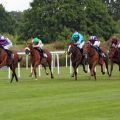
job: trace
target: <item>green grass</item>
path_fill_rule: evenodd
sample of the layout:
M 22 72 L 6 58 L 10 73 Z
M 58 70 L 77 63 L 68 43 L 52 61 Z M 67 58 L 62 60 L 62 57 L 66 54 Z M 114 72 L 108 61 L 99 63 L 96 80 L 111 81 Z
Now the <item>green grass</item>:
M 118 67 L 116 66 L 113 71 L 113 75 L 110 80 L 109 80 L 107 75 L 102 76 L 99 70 L 100 68 L 97 69 L 97 81 L 94 81 L 94 79 L 89 80 L 88 78 L 88 74 L 84 74 L 82 70 L 79 69 L 78 81 L 75 81 L 74 78 L 70 78 L 69 73 L 69 68 L 60 68 L 60 75 L 57 75 L 57 71 L 56 67 L 54 70 L 54 74 L 55 78 L 51 81 L 50 76 L 45 76 L 43 68 L 42 71 L 42 75 L 37 81 L 33 78 L 29 78 L 27 74 L 31 71 L 29 70 L 27 71 L 23 68 L 21 71 L 21 77 L 19 82 L 17 84 L 15 81 L 11 84 L 10 84 L 8 79 L 7 78 L 7 71 L 4 70 L 0 71 L 1 78 L 0 79 L 0 120 L 120 120 L 120 74 L 118 71 Z

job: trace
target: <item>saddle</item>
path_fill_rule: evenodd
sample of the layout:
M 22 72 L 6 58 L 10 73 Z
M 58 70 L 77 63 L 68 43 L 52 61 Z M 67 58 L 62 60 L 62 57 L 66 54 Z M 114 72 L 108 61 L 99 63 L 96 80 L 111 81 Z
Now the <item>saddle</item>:
M 39 53 L 41 57 L 41 59 L 46 58 L 44 55 L 45 54 L 43 50 L 44 49 L 36 48 L 35 48 Z
M 8 58 L 8 64 L 12 64 L 11 63 L 13 59 L 13 55 L 12 51 L 11 51 L 7 49 L 3 49 L 7 52 Z
M 106 56 L 100 47 L 99 47 L 97 48 L 96 49 L 97 53 L 99 54 L 100 58 L 102 58 L 106 57 Z

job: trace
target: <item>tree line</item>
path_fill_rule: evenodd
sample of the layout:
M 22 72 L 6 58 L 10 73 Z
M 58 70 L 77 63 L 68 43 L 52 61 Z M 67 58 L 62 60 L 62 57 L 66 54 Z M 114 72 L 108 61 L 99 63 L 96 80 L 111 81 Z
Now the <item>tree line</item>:
M 51 42 L 57 40 L 69 40 L 71 35 L 73 31 L 73 29 L 77 29 L 82 33 L 85 35 L 89 35 L 91 33 L 98 36 L 98 37 L 102 37 L 105 39 L 103 40 L 108 40 L 111 35 L 116 34 L 120 34 L 120 28 L 119 30 L 120 22 L 120 1 L 118 0 L 43 0 L 33 0 L 32 4 L 30 2 L 31 8 L 22 12 L 18 12 L 14 11 L 10 12 L 5 11 L 4 7 L 0 4 L 0 33 L 5 32 L 9 33 L 14 35 L 14 34 L 18 35 L 20 40 L 26 40 L 40 33 L 45 42 Z

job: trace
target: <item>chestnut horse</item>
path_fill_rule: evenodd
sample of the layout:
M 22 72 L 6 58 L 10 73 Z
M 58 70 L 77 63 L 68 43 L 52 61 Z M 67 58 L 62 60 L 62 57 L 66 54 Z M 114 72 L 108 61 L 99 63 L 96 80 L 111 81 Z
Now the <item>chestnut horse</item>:
M 12 72 L 12 77 L 10 82 L 12 83 L 14 76 L 17 83 L 18 82 L 18 78 L 15 71 L 18 64 L 18 61 L 19 63 L 22 59 L 23 58 L 19 58 L 18 54 L 16 53 L 18 52 L 12 51 L 13 55 L 14 56 L 10 59 L 7 53 L 1 45 L 0 48 L 0 68 L 4 67 L 5 66 L 11 67 L 10 68 Z
M 85 43 L 83 47 L 83 52 L 87 57 L 87 59 L 89 66 L 91 76 L 94 76 L 95 81 L 96 79 L 96 73 L 95 68 L 97 64 L 100 64 L 101 68 L 101 69 L 102 74 L 106 74 L 105 73 L 103 70 L 103 63 L 104 61 L 107 70 L 107 74 L 109 75 L 108 64 L 108 57 L 107 52 L 103 51 L 106 57 L 102 58 L 101 59 L 98 53 L 95 48 L 96 47 L 91 46 L 89 41 L 85 42 Z
M 75 74 L 75 80 L 77 80 L 77 69 L 80 64 L 82 64 L 83 68 L 83 70 L 86 74 L 87 72 L 85 69 L 85 64 L 82 63 L 83 57 L 83 56 L 79 48 L 75 45 L 74 44 L 73 42 L 70 42 L 68 50 L 68 55 L 72 54 L 71 55 L 71 58 L 72 66 L 74 70 L 74 71 L 72 75 L 73 78 Z
M 42 58 L 39 52 L 36 48 L 33 47 L 32 43 L 28 43 L 25 49 L 26 54 L 30 53 L 30 62 L 31 60 L 32 68 L 33 68 L 32 71 L 31 75 L 33 75 L 34 72 L 35 78 L 37 81 L 36 67 L 41 64 L 45 69 L 46 74 L 48 74 L 46 70 L 46 66 L 48 65 L 51 75 L 51 78 L 53 78 L 53 74 L 51 70 L 52 55 L 51 54 L 47 49 L 43 49 L 44 53 L 45 52 L 47 56 L 47 58 Z
M 109 54 L 107 55 L 109 55 L 110 63 L 111 63 L 110 76 L 111 76 L 113 69 L 113 65 L 114 63 L 118 64 L 119 68 L 119 72 L 120 70 L 120 48 L 116 48 L 111 46 L 109 50 Z

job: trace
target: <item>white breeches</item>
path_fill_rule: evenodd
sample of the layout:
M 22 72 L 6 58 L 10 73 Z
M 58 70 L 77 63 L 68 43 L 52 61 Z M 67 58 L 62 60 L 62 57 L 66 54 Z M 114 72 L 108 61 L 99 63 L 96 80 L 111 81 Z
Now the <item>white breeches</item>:
M 93 45 L 93 46 L 97 48 L 98 47 L 100 46 L 100 41 L 95 41 Z
M 8 50 L 13 46 L 11 42 L 9 45 L 4 46 L 4 49 L 8 49 Z
M 83 41 L 82 43 L 77 45 L 77 48 L 78 46 L 81 50 L 82 49 L 85 42 Z
M 44 45 L 42 44 L 41 44 L 40 47 L 42 50 Z
M 118 43 L 118 48 L 120 48 L 120 43 Z

